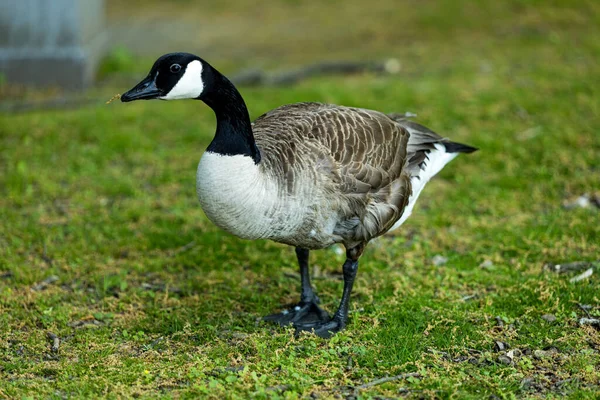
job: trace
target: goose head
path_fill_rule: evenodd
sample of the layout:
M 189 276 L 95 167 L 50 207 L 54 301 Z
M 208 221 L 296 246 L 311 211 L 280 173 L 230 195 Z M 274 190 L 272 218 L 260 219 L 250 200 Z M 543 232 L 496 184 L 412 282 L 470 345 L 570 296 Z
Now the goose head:
M 171 53 L 162 56 L 155 62 L 147 76 L 139 83 L 121 96 L 121 102 L 127 102 L 138 100 L 142 100 L 159 99 L 164 100 L 187 99 L 201 99 L 207 87 L 207 82 L 211 81 L 211 72 L 212 68 L 203 60 L 197 56 L 187 53 Z
M 187 53 L 171 53 L 162 56 L 155 62 L 147 76 L 143 80 L 130 90 L 121 95 L 121 102 L 156 99 L 166 100 L 187 99 L 200 99 L 214 111 L 217 121 L 216 135 L 207 150 L 214 153 L 226 155 L 242 155 L 251 157 L 257 164 L 261 158 L 259 149 L 256 145 L 247 108 L 241 95 L 230 81 L 209 64 L 198 56 Z

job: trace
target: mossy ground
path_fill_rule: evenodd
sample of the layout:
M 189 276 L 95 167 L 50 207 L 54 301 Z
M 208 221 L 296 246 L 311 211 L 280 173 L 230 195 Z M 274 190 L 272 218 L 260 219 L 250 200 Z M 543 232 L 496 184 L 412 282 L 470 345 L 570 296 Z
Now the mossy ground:
M 600 260 L 600 210 L 594 207 L 566 209 L 563 202 L 600 191 L 600 9 L 597 2 L 515 1 L 502 2 L 383 2 L 373 6 L 362 2 L 333 2 L 318 6 L 295 2 L 260 3 L 256 9 L 271 10 L 265 20 L 290 18 L 292 28 L 308 20 L 305 32 L 272 34 L 271 23 L 247 35 L 248 52 L 216 53 L 210 61 L 227 72 L 257 61 L 266 66 L 295 65 L 326 58 L 382 59 L 393 55 L 403 63 L 399 74 L 388 76 L 319 77 L 291 87 L 240 88 L 254 117 L 283 103 L 311 100 L 418 114 L 417 120 L 442 134 L 480 148 L 480 152 L 457 158 L 427 186 L 412 217 L 401 229 L 371 243 L 364 254 L 352 299 L 350 324 L 330 341 L 256 322 L 258 318 L 298 299 L 298 285 L 294 253 L 289 247 L 265 241 L 245 242 L 216 229 L 205 217 L 195 197 L 195 167 L 215 128 L 212 112 L 200 102 L 139 102 L 0 116 L 0 398 L 125 397 L 297 398 L 311 396 L 332 397 L 517 398 L 597 398 L 600 388 L 600 332 L 592 326 L 579 326 L 580 316 L 600 317 L 599 272 L 578 283 L 543 269 L 545 263 Z M 341 292 L 341 256 L 333 249 L 311 253 L 316 287 L 326 309 L 335 309 Z M 202 17 L 217 22 L 238 18 L 234 11 L 212 6 Z M 404 373 L 419 374 L 357 390 L 361 384 Z M 89 93 L 104 99 L 129 87 L 95 89 Z M 61 338 L 58 352 L 51 352 L 48 331 Z M 496 352 L 495 341 L 509 344 L 508 351 Z M 431 261 L 438 254 L 448 259 L 444 264 Z M 136 66 L 144 74 L 150 58 Z

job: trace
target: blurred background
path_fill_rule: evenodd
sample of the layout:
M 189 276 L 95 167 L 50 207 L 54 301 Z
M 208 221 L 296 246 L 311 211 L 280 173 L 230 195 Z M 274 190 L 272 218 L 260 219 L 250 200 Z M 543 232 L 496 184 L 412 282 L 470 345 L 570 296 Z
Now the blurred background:
M 0 6 L 0 79 L 3 89 L 0 94 L 3 101 L 20 100 L 30 87 L 79 89 L 111 84 L 130 75 L 144 73 L 156 58 L 166 52 L 185 51 L 198 54 L 229 74 L 247 69 L 276 70 L 299 67 L 318 61 L 347 61 L 376 62 L 397 59 L 402 79 L 415 79 L 430 70 L 449 74 L 460 73 L 461 68 L 478 69 L 483 75 L 501 67 L 507 75 L 518 74 L 520 70 L 533 68 L 544 61 L 574 63 L 584 66 L 597 61 L 589 52 L 598 46 L 598 10 L 594 2 L 515 0 L 504 2 L 485 1 L 415 0 L 366 2 L 357 0 L 318 2 L 295 0 L 267 1 L 233 4 L 215 1 L 177 0 L 173 1 L 63 0 L 4 0 Z

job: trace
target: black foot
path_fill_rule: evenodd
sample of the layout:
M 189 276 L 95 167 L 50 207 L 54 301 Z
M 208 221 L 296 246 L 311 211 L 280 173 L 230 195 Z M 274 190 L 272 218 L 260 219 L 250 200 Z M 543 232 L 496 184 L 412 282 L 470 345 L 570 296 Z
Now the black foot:
M 289 309 L 287 309 L 279 313 L 268 315 L 262 318 L 265 321 L 277 323 L 282 326 L 293 324 L 295 325 L 300 324 L 314 324 L 327 321 L 330 319 L 328 313 L 322 309 L 314 302 L 300 302 L 299 304 Z
M 316 335 L 322 338 L 326 339 L 331 337 L 345 328 L 345 323 L 342 323 L 339 318 L 334 317 L 334 318 L 328 320 L 315 323 L 299 324 L 295 324 L 296 334 L 298 334 L 303 331 L 313 332 Z

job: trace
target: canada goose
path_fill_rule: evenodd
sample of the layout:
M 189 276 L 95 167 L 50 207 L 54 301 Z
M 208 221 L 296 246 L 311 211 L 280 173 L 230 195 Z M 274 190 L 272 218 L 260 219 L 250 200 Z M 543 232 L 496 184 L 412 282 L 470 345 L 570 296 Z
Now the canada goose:
M 251 123 L 244 100 L 232 83 L 203 59 L 189 53 L 172 53 L 159 57 L 144 80 L 120 97 L 123 102 L 145 99 L 198 99 L 204 101 L 216 114 L 217 126 L 214 138 L 201 158 L 197 170 L 197 193 L 200 203 L 209 219 L 224 230 L 245 239 L 269 239 L 295 247 L 301 278 L 301 300 L 295 307 L 263 318 L 283 325 L 292 323 L 298 330 L 312 330 L 321 337 L 328 337 L 344 328 L 347 322 L 350 293 L 357 273 L 359 257 L 370 240 L 400 226 L 408 217 L 424 185 L 459 153 L 472 153 L 476 148 L 450 141 L 400 115 L 388 115 L 372 110 L 317 103 L 301 103 L 285 105 L 268 112 Z M 310 284 L 308 262 L 310 250 L 321 249 L 336 243 L 342 243 L 346 249 L 346 260 L 343 265 L 344 286 L 340 306 L 332 317 L 318 306 L 319 301 Z

